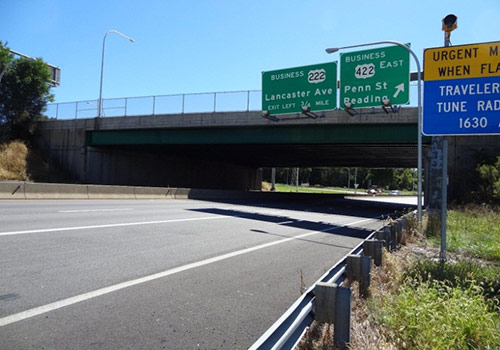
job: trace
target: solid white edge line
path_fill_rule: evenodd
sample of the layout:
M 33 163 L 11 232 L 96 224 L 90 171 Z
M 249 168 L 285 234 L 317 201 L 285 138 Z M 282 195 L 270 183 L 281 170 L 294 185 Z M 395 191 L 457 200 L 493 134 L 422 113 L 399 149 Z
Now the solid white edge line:
M 346 224 L 339 226 L 334 226 L 324 230 L 305 233 L 300 235 L 263 244 L 229 253 L 192 263 L 140 278 L 99 289 L 38 307 L 0 318 L 0 327 L 30 318 L 68 306 L 133 286 L 144 283 L 203 266 L 259 250 L 280 244 L 286 243 L 290 241 L 300 239 L 317 234 L 332 231 L 341 228 L 351 226 L 375 219 L 377 218 L 369 218 Z

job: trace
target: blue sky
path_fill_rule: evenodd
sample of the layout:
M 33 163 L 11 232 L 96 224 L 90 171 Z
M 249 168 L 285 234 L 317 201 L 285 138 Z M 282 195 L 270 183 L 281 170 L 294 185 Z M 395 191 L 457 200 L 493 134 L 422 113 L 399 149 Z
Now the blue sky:
M 400 1 L 394 0 L 353 0 L 349 1 L 297 0 L 280 1 L 270 0 L 237 1 L 221 0 L 176 1 L 168 0 L 115 1 L 105 0 L 0 0 L 0 40 L 7 41 L 10 48 L 33 57 L 41 57 L 46 61 L 61 68 L 61 86 L 53 89 L 56 102 L 64 102 L 97 99 L 99 92 L 100 68 L 103 36 L 108 30 L 115 29 L 135 39 L 133 44 L 113 33 L 107 37 L 106 46 L 103 98 L 222 91 L 261 90 L 261 72 L 271 70 L 338 60 L 338 54 L 328 56 L 324 51 L 327 47 L 347 45 L 384 40 L 409 41 L 417 55 L 422 58 L 424 48 L 443 46 L 441 19 L 446 15 L 452 13 L 458 16 L 458 29 L 452 33 L 451 42 L 456 45 L 500 40 L 500 0 L 455 1 L 439 0 Z

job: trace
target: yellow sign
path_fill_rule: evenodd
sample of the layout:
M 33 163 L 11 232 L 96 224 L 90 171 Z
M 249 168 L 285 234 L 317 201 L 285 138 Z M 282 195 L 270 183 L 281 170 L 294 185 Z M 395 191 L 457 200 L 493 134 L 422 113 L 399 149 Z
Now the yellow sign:
M 461 79 L 500 76 L 500 42 L 491 42 L 489 43 L 483 43 L 459 46 L 425 49 L 424 54 L 424 81 L 438 80 Z

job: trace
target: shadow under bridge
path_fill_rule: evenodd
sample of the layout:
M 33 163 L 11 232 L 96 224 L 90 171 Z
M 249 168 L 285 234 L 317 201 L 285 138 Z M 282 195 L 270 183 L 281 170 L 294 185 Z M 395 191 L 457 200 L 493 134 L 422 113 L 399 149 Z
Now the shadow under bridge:
M 87 145 L 107 149 L 132 151 L 158 155 L 168 155 L 253 167 L 305 167 L 340 166 L 373 168 L 378 167 L 417 168 L 417 124 L 324 124 L 302 125 L 274 125 L 207 127 L 160 128 L 148 129 L 96 130 L 87 132 Z M 425 137 L 424 142 L 429 143 Z

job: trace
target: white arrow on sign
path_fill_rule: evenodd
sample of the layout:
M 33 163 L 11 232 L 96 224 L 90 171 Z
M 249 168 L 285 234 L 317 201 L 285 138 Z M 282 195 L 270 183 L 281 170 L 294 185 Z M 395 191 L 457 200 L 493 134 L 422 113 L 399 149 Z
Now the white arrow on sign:
M 394 98 L 398 98 L 396 97 L 398 96 L 400 92 L 404 92 L 405 88 L 404 83 L 402 83 L 396 86 L 396 91 L 394 95 L 393 96 Z

